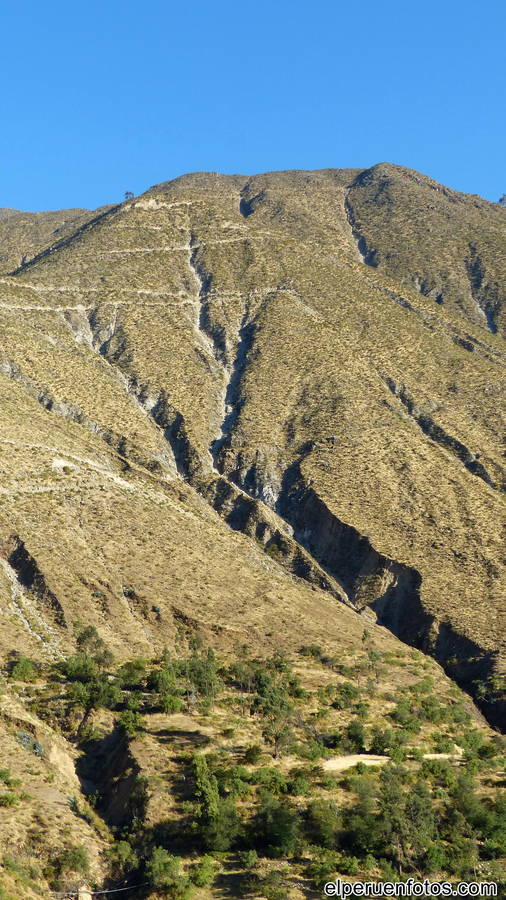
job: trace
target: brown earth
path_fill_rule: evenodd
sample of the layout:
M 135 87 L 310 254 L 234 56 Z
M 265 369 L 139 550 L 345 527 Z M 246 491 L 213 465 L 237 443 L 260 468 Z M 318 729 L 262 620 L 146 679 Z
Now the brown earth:
M 380 622 L 403 640 L 434 655 L 469 690 L 488 682 L 478 695 L 491 721 L 504 722 L 497 675 L 504 670 L 505 633 L 502 540 L 504 471 L 500 442 L 505 359 L 504 320 L 506 209 L 473 196 L 459 194 L 407 169 L 383 164 L 366 171 L 281 172 L 252 177 L 194 174 L 154 187 L 141 197 L 90 214 L 72 210 L 59 241 L 46 230 L 29 239 L 27 252 L 42 251 L 0 282 L 0 473 L 1 604 L 5 620 L 1 638 L 4 651 L 22 646 L 33 655 L 55 656 L 72 646 L 78 624 L 93 622 L 117 654 L 128 656 L 172 641 L 178 622 L 190 620 L 216 641 L 231 645 L 247 637 L 263 646 L 317 640 L 331 648 L 337 640 L 358 641 L 365 621 L 345 605 L 374 610 Z M 26 254 L 17 214 L 3 217 L 0 232 L 8 259 Z

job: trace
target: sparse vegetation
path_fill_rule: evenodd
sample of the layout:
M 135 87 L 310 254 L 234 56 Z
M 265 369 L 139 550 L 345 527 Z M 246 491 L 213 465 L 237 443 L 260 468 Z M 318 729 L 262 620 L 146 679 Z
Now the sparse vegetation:
M 171 898 L 189 897 L 192 888 L 207 889 L 218 875 L 225 858 L 234 858 L 242 873 L 243 882 L 266 897 L 286 894 L 286 876 L 261 869 L 262 860 L 284 860 L 295 877 L 318 890 L 330 876 L 358 877 L 374 871 L 398 878 L 415 873 L 464 879 L 480 865 L 485 872 L 506 856 L 503 798 L 498 786 L 491 795 L 486 779 L 500 780 L 503 745 L 479 727 L 470 728 L 454 720 L 455 692 L 444 696 L 432 675 L 421 676 L 423 659 L 415 661 L 396 690 L 389 687 L 400 678 L 388 657 L 367 640 L 359 653 L 340 664 L 341 675 L 328 668 L 324 652 L 299 654 L 298 661 L 277 653 L 261 660 L 243 649 L 238 658 L 224 661 L 188 634 L 181 635 L 174 656 L 165 651 L 158 660 L 132 660 L 103 676 L 80 660 L 62 664 L 52 678 L 65 680 L 69 702 L 98 689 L 90 715 L 101 708 L 103 690 L 114 721 L 128 738 L 140 737 L 137 753 L 141 759 L 151 746 L 164 761 L 163 746 L 153 735 L 153 722 L 194 721 L 199 742 L 191 754 L 176 742 L 170 749 L 171 818 L 166 824 L 167 844 L 160 840 L 161 832 L 147 825 L 147 811 L 161 794 L 155 776 L 138 777 L 128 799 L 130 833 L 124 832 L 107 853 L 109 869 L 117 879 L 144 868 L 155 890 Z M 363 703 L 363 691 L 349 680 L 351 672 L 370 660 L 371 650 L 378 656 L 378 692 Z M 78 855 L 51 862 L 53 883 L 60 883 L 67 866 L 85 864 Z M 355 762 L 342 773 L 324 770 L 325 761 L 348 759 Z M 9 791 L 4 806 L 18 802 L 9 771 L 0 774 Z M 241 713 L 240 742 L 230 754 L 225 742 L 236 739 L 237 726 L 231 727 L 236 711 Z M 174 711 L 164 709 L 164 695 L 177 701 Z M 270 729 L 280 724 L 287 736 L 281 741 Z M 373 753 L 379 755 L 380 765 L 366 766 Z M 62 709 L 61 727 L 71 727 Z M 305 762 L 292 765 L 294 753 Z M 430 758 L 434 751 L 448 758 Z M 311 861 L 297 862 L 301 854 Z
M 432 648 L 452 678 L 472 692 L 491 722 L 502 722 L 505 694 L 499 656 L 501 454 L 497 417 L 504 288 L 504 213 L 497 205 L 461 195 L 400 167 L 382 165 L 365 172 L 274 173 L 247 181 L 200 174 L 156 187 L 146 196 L 103 212 L 87 228 L 88 214 L 70 210 L 64 226 L 53 218 L 12 224 L 29 255 L 52 244 L 54 249 L 2 281 L 2 350 L 0 387 L 2 419 L 2 724 L 0 798 L 7 896 L 66 889 L 88 879 L 93 886 L 148 881 L 157 896 L 262 896 L 269 900 L 320 892 L 328 877 L 404 879 L 409 876 L 504 879 L 504 746 L 430 657 L 395 640 L 387 626 L 421 649 Z M 10 237 L 4 256 L 14 270 L 21 256 Z M 338 601 L 345 591 L 362 615 Z

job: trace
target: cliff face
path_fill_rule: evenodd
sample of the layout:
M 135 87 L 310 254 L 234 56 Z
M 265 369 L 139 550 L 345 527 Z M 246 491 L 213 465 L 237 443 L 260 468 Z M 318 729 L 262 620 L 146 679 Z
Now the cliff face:
M 9 621 L 3 640 L 9 649 L 22 633 L 45 653 L 71 644 L 75 620 L 95 622 L 117 649 L 164 645 L 182 612 L 232 642 L 247 630 L 258 640 L 299 640 L 301 630 L 330 641 L 344 630 L 355 641 L 363 625 L 355 611 L 369 607 L 398 638 L 431 653 L 468 688 L 492 678 L 487 713 L 497 722 L 503 717 L 497 673 L 502 671 L 506 631 L 501 583 L 501 523 L 504 519 L 500 408 L 505 365 L 504 320 L 506 209 L 478 198 L 459 194 L 409 170 L 383 164 L 366 171 L 283 172 L 251 177 L 196 174 L 154 187 L 143 196 L 100 212 L 0 281 L 2 344 L 0 364 L 2 499 L 0 517 L 3 552 L 1 596 Z M 30 585 L 19 573 L 36 571 Z

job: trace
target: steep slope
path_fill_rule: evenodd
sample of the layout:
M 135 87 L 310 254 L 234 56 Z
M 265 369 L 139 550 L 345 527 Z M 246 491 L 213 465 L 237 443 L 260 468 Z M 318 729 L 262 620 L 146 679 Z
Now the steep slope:
M 330 640 L 344 629 L 356 641 L 364 624 L 338 600 L 358 607 L 371 606 L 383 623 L 403 640 L 431 653 L 471 690 L 488 681 L 483 708 L 494 722 L 505 721 L 497 676 L 504 668 L 505 629 L 501 569 L 504 482 L 498 409 L 506 355 L 500 333 L 506 215 L 502 207 L 457 194 L 398 167 L 380 166 L 373 169 L 275 173 L 252 177 L 196 174 L 154 187 L 141 197 L 109 210 L 1 282 L 4 496 L 1 508 L 6 600 L 15 606 L 19 582 L 34 611 L 63 643 L 70 641 L 73 620 L 97 621 L 119 649 L 125 641 L 164 644 L 180 614 L 232 632 L 255 628 L 260 641 L 268 634 L 299 640 L 301 629 Z M 427 196 L 434 194 L 436 210 L 427 210 Z
M 505 328 L 504 307 L 504 287 L 506 275 L 505 236 L 506 225 L 504 207 L 498 203 L 490 203 L 477 196 L 463 195 L 411 170 L 386 164 L 381 164 L 359 174 L 350 188 L 347 199 L 349 215 L 366 263 L 378 267 L 404 283 L 415 287 L 438 304 L 446 304 L 465 315 L 471 323 L 482 325 L 494 333 Z
M 93 211 L 81 209 L 73 209 L 34 213 L 4 208 L 0 210 L 0 273 L 10 273 L 40 252 L 74 233 L 77 229 L 97 214 Z

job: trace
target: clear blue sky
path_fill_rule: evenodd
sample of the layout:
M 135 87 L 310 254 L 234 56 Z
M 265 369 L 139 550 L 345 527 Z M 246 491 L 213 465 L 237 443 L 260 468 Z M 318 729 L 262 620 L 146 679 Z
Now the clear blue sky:
M 88 0 L 80 2 L 4 0 L 2 18 L 0 146 L 0 206 L 34 210 L 78 206 L 93 207 L 122 199 L 125 189 L 139 194 L 153 184 L 195 170 L 248 173 L 289 168 L 366 167 L 383 160 L 413 167 L 455 188 L 496 200 L 506 189 L 506 6 L 503 0 L 423 0 L 342 2 L 337 0 L 231 2 L 227 0 L 174 2 L 167 0 Z

